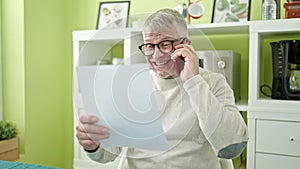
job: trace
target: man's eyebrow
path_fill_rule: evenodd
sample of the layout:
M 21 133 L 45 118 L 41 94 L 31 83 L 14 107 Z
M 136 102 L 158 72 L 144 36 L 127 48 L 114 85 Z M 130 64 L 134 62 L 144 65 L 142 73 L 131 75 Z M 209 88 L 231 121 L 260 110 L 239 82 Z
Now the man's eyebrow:
M 161 41 L 166 40 L 172 40 L 176 38 L 169 36 L 166 37 L 162 38 L 161 37 Z M 145 42 L 149 42 L 151 38 L 147 38 L 143 41 Z

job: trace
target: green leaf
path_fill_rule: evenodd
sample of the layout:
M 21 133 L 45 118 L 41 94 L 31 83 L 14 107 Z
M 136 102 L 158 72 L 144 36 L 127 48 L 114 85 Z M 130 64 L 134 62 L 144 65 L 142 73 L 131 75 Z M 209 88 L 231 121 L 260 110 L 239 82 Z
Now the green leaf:
M 16 125 L 14 123 L 5 121 L 0 121 L 0 140 L 10 139 L 16 137 L 18 133 L 18 131 Z
M 217 10 L 221 11 L 226 10 L 230 9 L 229 8 L 229 2 L 226 0 L 220 0 L 218 1 L 217 2 Z

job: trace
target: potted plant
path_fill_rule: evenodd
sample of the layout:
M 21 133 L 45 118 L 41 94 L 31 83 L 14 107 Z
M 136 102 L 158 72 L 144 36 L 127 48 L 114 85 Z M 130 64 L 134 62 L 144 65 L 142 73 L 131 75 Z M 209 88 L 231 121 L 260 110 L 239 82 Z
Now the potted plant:
M 17 136 L 18 132 L 18 130 L 15 124 L 11 122 L 4 121 L 0 121 L 0 160 L 6 160 L 11 161 L 15 160 L 19 158 L 19 137 Z

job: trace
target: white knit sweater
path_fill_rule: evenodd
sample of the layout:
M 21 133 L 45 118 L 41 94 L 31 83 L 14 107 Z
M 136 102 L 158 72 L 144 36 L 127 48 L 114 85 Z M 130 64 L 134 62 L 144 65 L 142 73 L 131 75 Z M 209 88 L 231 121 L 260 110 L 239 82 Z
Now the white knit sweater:
M 247 128 L 235 104 L 232 90 L 226 82 L 224 76 L 201 69 L 200 74 L 183 83 L 179 77 L 174 79 L 162 79 L 152 74 L 155 88 L 161 92 L 156 98 L 161 115 L 161 119 L 164 131 L 171 149 L 167 151 L 154 151 L 129 148 L 127 152 L 127 162 L 125 168 L 132 169 L 222 169 L 229 169 L 219 161 L 222 158 L 230 159 L 239 155 L 246 145 L 248 139 Z M 120 147 L 105 149 L 101 148 L 93 153 L 88 153 L 89 158 L 102 163 L 113 161 L 122 150 Z

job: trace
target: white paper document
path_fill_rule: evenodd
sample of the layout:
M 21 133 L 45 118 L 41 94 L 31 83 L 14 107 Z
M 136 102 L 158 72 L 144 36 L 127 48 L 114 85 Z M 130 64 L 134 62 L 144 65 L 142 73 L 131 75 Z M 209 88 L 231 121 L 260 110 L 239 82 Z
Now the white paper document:
M 118 146 L 157 150 L 167 150 L 169 146 L 163 131 L 159 113 L 156 104 L 152 84 L 152 80 L 149 73 L 149 67 L 145 64 L 136 64 L 134 65 L 111 65 L 89 66 L 81 66 L 77 67 L 77 72 L 80 92 L 81 92 L 85 109 L 88 113 L 96 115 L 100 118 L 100 124 L 106 126 L 110 129 L 110 139 L 101 140 L 101 147 L 109 147 Z

